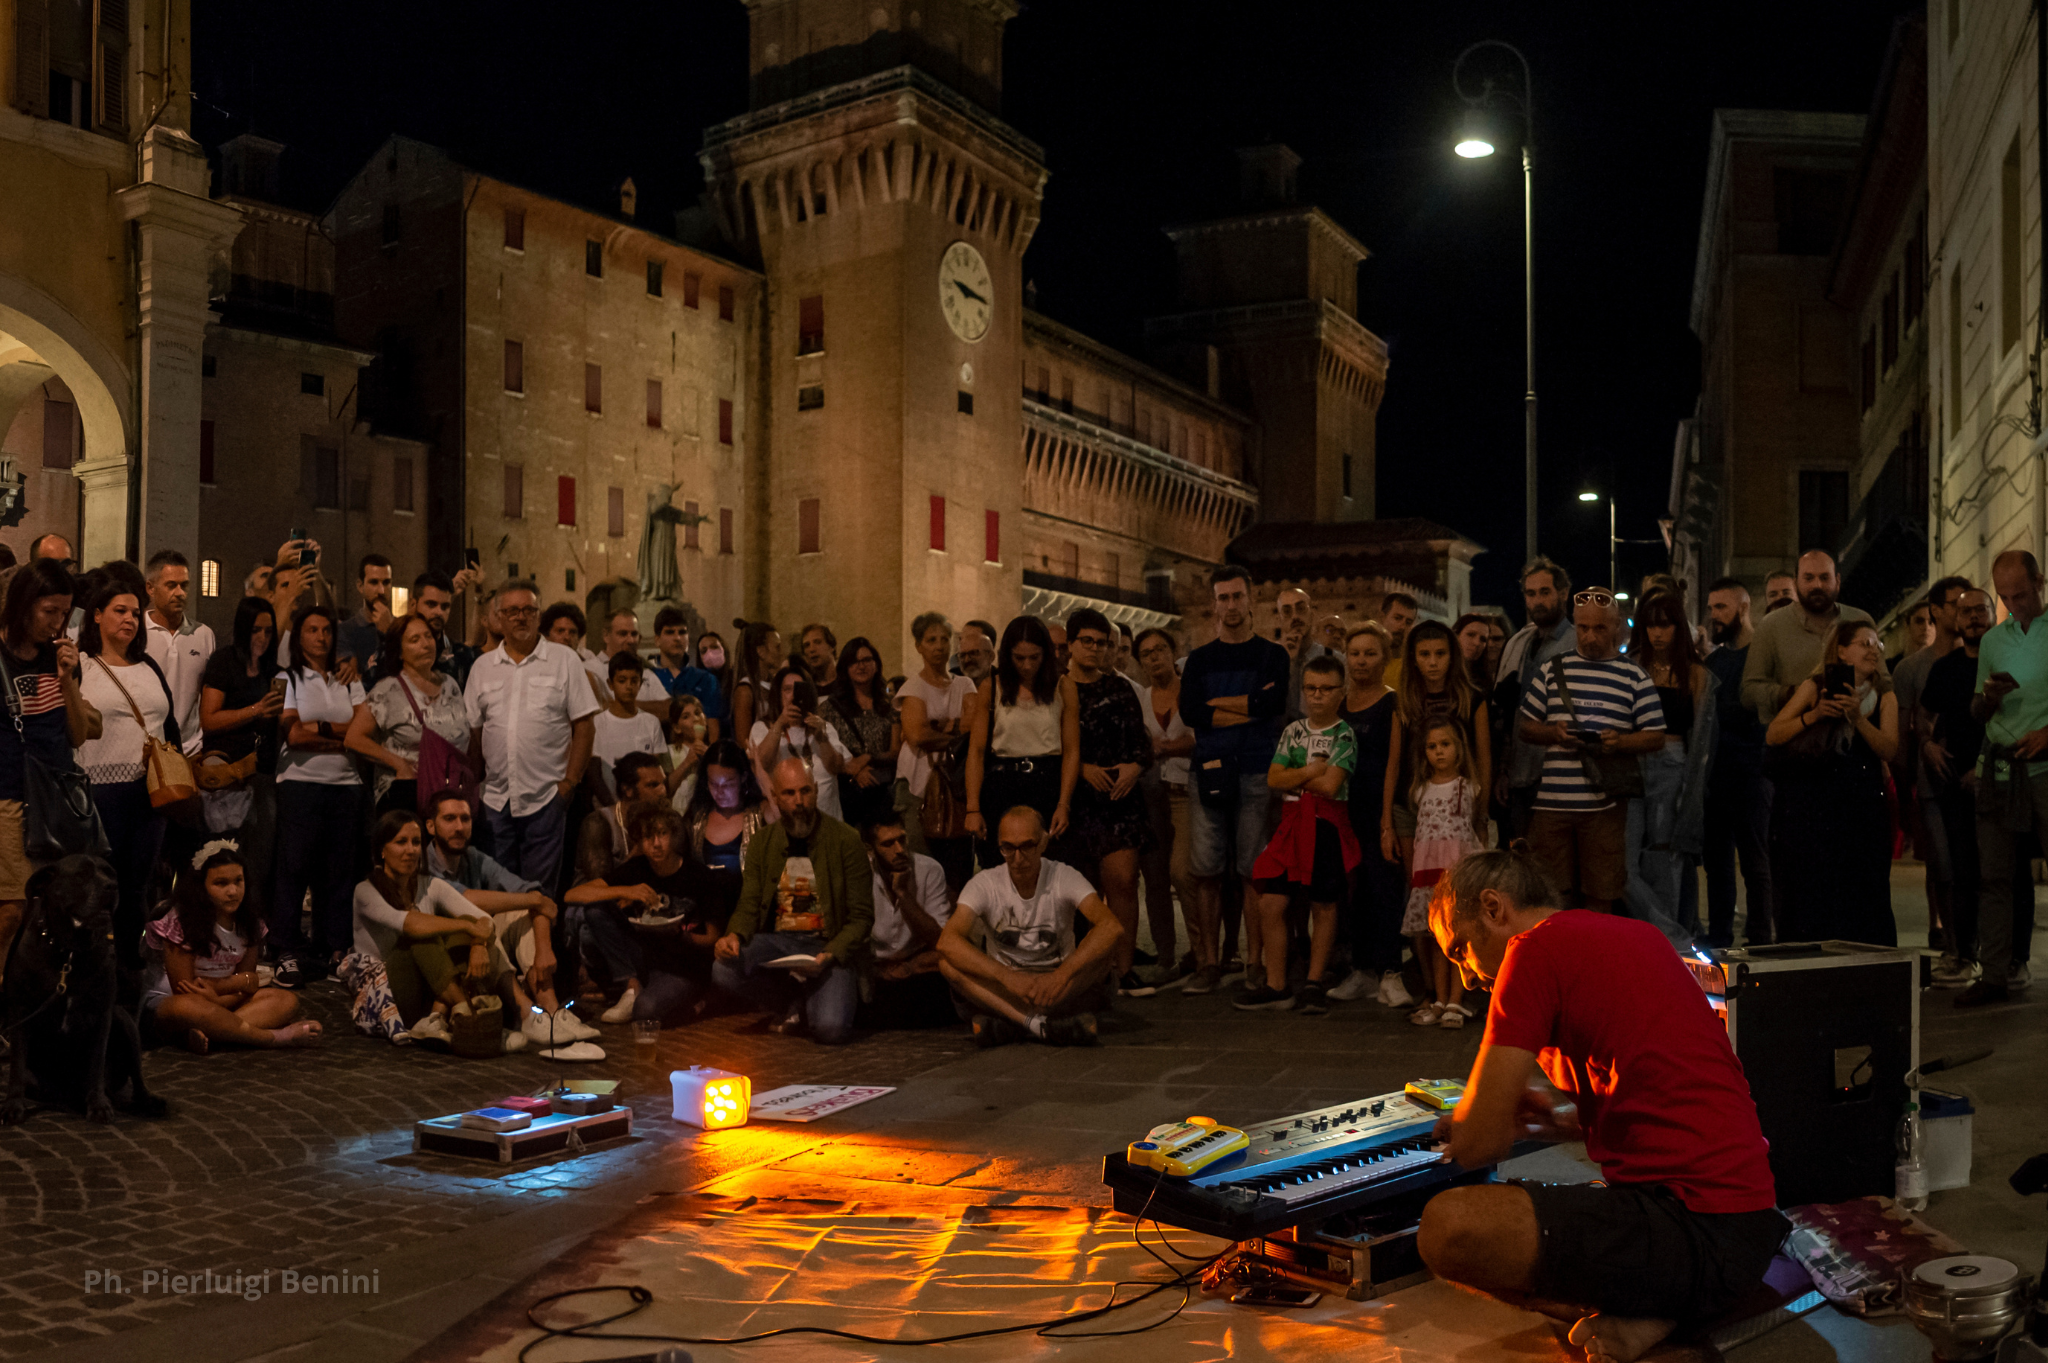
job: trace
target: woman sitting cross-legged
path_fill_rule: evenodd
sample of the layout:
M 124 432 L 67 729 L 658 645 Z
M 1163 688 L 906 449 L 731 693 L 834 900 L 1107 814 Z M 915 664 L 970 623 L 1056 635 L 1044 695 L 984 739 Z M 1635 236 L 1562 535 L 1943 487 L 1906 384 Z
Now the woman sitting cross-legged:
M 293 992 L 260 984 L 256 971 L 264 922 L 247 896 L 246 865 L 236 842 L 221 839 L 204 845 L 194 858 L 191 871 L 178 879 L 171 911 L 145 929 L 146 962 L 141 1010 L 145 1023 L 162 1041 L 181 1039 L 190 1051 L 204 1055 L 214 1041 L 258 1047 L 315 1045 L 323 1032 L 319 1021 L 291 1021 L 299 1006 Z
M 454 885 L 425 873 L 422 867 L 422 833 L 417 814 L 396 809 L 380 816 L 372 836 L 373 869 L 368 879 L 356 885 L 353 908 L 355 953 L 381 962 L 391 998 L 412 1039 L 450 1042 L 449 1011 L 474 997 L 493 995 L 490 949 L 493 933 L 492 917 L 470 901 Z M 523 1050 L 527 1039 L 517 1031 L 504 1034 L 505 1051 Z

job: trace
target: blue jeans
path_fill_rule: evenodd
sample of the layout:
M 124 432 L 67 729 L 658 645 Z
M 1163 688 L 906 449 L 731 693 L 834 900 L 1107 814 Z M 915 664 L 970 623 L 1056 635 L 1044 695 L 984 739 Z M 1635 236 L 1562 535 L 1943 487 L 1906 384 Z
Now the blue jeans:
M 613 988 L 623 988 L 629 979 L 638 978 L 645 982 L 647 969 L 647 955 L 633 927 L 625 921 L 625 910 L 615 902 L 586 905 L 580 917 L 581 950 L 585 960 L 602 983 Z
M 299 925 L 300 908 L 310 890 L 315 953 L 323 965 L 332 954 L 350 952 L 353 942 L 352 902 L 362 789 L 359 784 L 331 785 L 305 781 L 277 782 L 276 893 L 271 905 L 269 942 L 273 960 L 307 950 Z
M 814 956 L 826 950 L 826 939 L 819 934 L 764 932 L 753 935 L 742 947 L 737 960 L 718 959 L 713 965 L 713 982 L 729 994 L 779 1013 L 801 1006 L 812 1036 L 821 1043 L 836 1044 L 849 1039 L 858 1003 L 858 983 L 854 972 L 837 959 L 818 977 L 804 977 L 782 969 L 768 969 L 764 963 L 780 957 L 800 953 Z
M 559 794 L 545 806 L 526 816 L 512 816 L 509 804 L 503 810 L 485 807 L 484 815 L 493 835 L 495 859 L 516 875 L 538 882 L 546 893 L 552 895 L 564 848 L 568 802 Z
M 1656 927 L 1682 952 L 1690 951 L 1696 931 L 1696 891 L 1690 904 L 1683 892 L 1683 883 L 1692 873 L 1692 860 L 1672 847 L 1676 831 L 1678 806 L 1686 775 L 1686 753 L 1682 745 L 1668 742 L 1661 749 L 1639 756 L 1646 794 L 1629 802 L 1626 838 L 1627 888 L 1626 902 L 1629 915 Z
M 1197 794 L 1198 778 L 1190 782 L 1189 825 L 1190 844 L 1188 872 L 1198 879 L 1212 879 L 1225 874 L 1227 853 L 1234 848 L 1236 874 L 1249 880 L 1253 864 L 1272 832 L 1272 794 L 1266 782 L 1266 767 L 1261 765 L 1256 772 L 1241 772 L 1235 799 L 1221 807 L 1210 806 Z

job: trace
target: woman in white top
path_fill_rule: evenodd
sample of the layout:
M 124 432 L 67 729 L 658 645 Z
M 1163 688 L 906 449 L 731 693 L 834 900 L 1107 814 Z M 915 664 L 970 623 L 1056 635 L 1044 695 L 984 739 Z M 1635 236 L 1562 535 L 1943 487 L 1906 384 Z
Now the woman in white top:
M 749 735 L 758 784 L 765 790 L 773 786 L 769 774 L 782 759 L 793 757 L 810 765 L 818 789 L 817 808 L 837 820 L 843 816 L 836 776 L 852 756 L 828 722 L 819 714 L 816 688 L 805 668 L 790 663 L 775 674 L 768 693 L 779 699 L 780 707 L 772 724 L 755 720 Z
M 130 583 L 112 581 L 101 587 L 90 600 L 79 638 L 81 659 L 80 692 L 103 716 L 100 735 L 75 748 L 75 760 L 91 782 L 91 793 L 110 843 L 119 892 L 115 913 L 116 946 L 124 964 L 140 964 L 145 888 L 164 836 L 165 817 L 152 807 L 146 784 L 145 738 L 178 742 L 169 687 L 156 663 L 147 656 L 143 641 L 141 600 Z
M 912 852 L 931 855 L 945 869 L 949 887 L 955 894 L 974 872 L 972 837 L 935 838 L 923 829 L 920 813 L 927 787 L 936 772 L 945 771 L 964 801 L 964 739 L 971 725 L 976 686 L 969 677 L 951 675 L 947 669 L 952 647 L 952 629 L 943 614 L 926 613 L 912 621 L 912 632 L 923 666 L 899 688 L 905 755 L 899 767 L 899 807 L 903 808 Z
M 400 810 L 381 815 L 372 836 L 373 868 L 368 879 L 355 886 L 353 898 L 353 943 L 355 952 L 382 961 L 393 1001 L 415 1040 L 450 1041 L 449 1009 L 494 990 L 489 970 L 493 920 L 452 883 L 423 872 L 421 824 L 413 812 Z M 508 1049 L 523 1049 L 524 1037 L 514 1031 L 517 1042 L 506 1041 Z M 457 966 L 457 953 L 466 965 Z
M 375 764 L 376 813 L 393 809 L 416 810 L 420 807 L 417 772 L 423 736 L 421 724 L 466 757 L 469 751 L 471 732 L 461 688 L 454 678 L 436 670 L 439 642 L 430 623 L 422 616 L 408 613 L 385 638 L 378 667 L 384 678 L 370 690 L 366 704 L 355 711 L 346 733 L 345 746 Z
M 983 840 L 981 856 L 987 865 L 1001 864 L 992 839 L 1004 813 L 1020 804 L 1036 809 L 1054 839 L 1065 832 L 1081 765 L 1078 696 L 1073 679 L 1057 674 L 1050 632 L 1036 616 L 1020 615 L 1005 626 L 992 676 L 981 684 L 975 703 L 966 774 L 967 825 L 970 833 Z
M 1194 909 L 1196 886 L 1190 872 L 1191 837 L 1189 832 L 1188 785 L 1195 736 L 1178 711 L 1180 675 L 1176 667 L 1177 650 L 1173 637 L 1164 629 L 1150 628 L 1136 636 L 1135 655 L 1148 684 L 1141 692 L 1141 703 L 1155 761 L 1142 780 L 1155 846 L 1142 855 L 1141 862 L 1147 917 L 1159 963 L 1158 983 L 1174 980 L 1182 973 L 1177 959 L 1173 894 L 1179 892 L 1184 912 Z
M 291 989 L 328 972 L 346 953 L 351 936 L 350 900 L 357 829 L 361 827 L 362 782 L 345 745 L 346 735 L 368 705 L 360 682 L 341 683 L 333 676 L 334 617 L 330 607 L 313 603 L 300 609 L 293 621 L 280 732 L 285 736 L 277 776 L 278 819 L 275 890 L 268 937 L 276 965 L 275 983 Z M 314 942 L 304 943 L 299 926 L 300 908 L 309 889 L 312 895 Z

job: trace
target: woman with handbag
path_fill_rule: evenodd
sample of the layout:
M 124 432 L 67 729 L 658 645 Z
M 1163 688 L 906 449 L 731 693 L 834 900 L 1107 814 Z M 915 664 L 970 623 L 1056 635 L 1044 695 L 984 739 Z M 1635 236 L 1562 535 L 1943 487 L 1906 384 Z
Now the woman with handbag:
M 409 613 L 384 637 L 378 682 L 350 721 L 345 741 L 347 748 L 375 764 L 376 814 L 398 809 L 418 811 L 426 798 L 451 788 L 473 796 L 475 783 L 467 763 L 471 732 L 460 686 L 452 676 L 436 670 L 439 643 L 428 620 Z
M 275 610 L 268 598 L 248 596 L 237 607 L 229 648 L 215 650 L 202 677 L 200 716 L 205 738 L 201 777 L 205 778 L 216 754 L 226 767 L 215 779 L 231 782 L 206 790 L 208 827 L 239 842 L 246 869 L 245 898 L 267 923 L 275 884 L 277 723 L 283 709 L 283 680 L 276 660 L 278 635 Z
M 956 895 L 974 872 L 973 841 L 965 832 L 964 749 L 976 687 L 972 679 L 948 673 L 953 633 L 946 617 L 932 611 L 914 618 L 911 631 L 923 666 L 899 688 L 904 748 L 899 766 L 897 807 L 903 811 L 911 851 L 932 856 L 944 869 L 950 890 Z
M 1898 747 L 1898 706 L 1875 627 L 1866 619 L 1836 623 L 1824 640 L 1820 668 L 1801 683 L 1766 730 L 1766 770 L 1774 784 L 1769 850 L 1781 942 L 1837 939 L 1891 946 L 1898 940 L 1890 897 L 1891 825 L 1884 768 Z
M 88 605 L 78 644 L 85 660 L 79 685 L 84 698 L 102 714 L 102 733 L 78 747 L 75 759 L 92 784 L 92 795 L 112 850 L 111 862 L 120 888 L 114 916 L 117 955 L 126 967 L 140 968 L 145 889 L 165 835 L 163 807 L 174 804 L 174 775 L 160 781 L 154 795 L 149 778 L 152 759 L 163 763 L 167 746 L 185 773 L 184 798 L 191 798 L 190 769 L 181 752 L 170 686 L 141 643 L 142 603 L 127 584 L 113 581 L 102 586 Z
M 105 853 L 107 846 L 86 781 L 75 765 L 73 750 L 100 735 L 103 716 L 84 698 L 79 682 L 79 652 L 66 634 L 74 591 L 73 577 L 57 560 L 36 559 L 12 571 L 0 613 L 0 687 L 9 713 L 0 724 L 0 963 L 4 963 L 24 911 L 27 881 L 39 864 L 69 853 Z
M 350 915 L 360 824 L 361 779 L 344 746 L 347 731 L 368 705 L 360 682 L 342 683 L 334 677 L 335 618 L 331 607 L 317 604 L 302 607 L 293 621 L 280 727 L 286 743 L 279 762 L 276 887 L 268 938 L 276 963 L 275 983 L 291 989 L 328 973 L 347 953 L 353 934 Z M 313 942 L 307 943 L 300 927 L 300 908 L 309 890 L 312 897 Z

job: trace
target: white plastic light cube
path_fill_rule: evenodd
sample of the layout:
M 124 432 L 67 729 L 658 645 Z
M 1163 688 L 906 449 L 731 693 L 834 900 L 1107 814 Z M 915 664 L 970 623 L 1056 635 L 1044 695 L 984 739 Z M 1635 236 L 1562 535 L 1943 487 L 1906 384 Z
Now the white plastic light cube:
M 674 1119 L 708 1130 L 729 1128 L 745 1124 L 748 1118 L 752 1084 L 748 1077 L 709 1067 L 693 1066 L 688 1069 L 671 1072 Z

